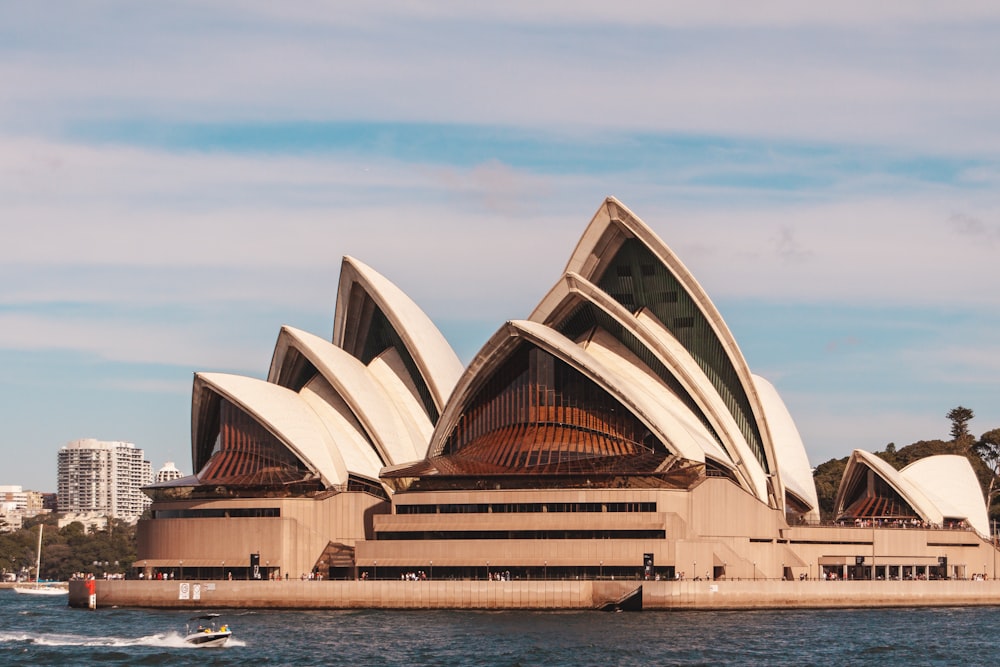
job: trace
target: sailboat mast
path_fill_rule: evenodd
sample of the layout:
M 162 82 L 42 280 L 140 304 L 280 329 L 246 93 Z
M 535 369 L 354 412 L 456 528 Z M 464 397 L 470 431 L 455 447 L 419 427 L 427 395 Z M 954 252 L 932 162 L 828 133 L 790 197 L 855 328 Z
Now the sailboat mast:
M 42 541 L 42 536 L 44 524 L 39 523 L 39 529 L 38 544 L 36 562 L 36 584 L 40 583 L 40 564 Z

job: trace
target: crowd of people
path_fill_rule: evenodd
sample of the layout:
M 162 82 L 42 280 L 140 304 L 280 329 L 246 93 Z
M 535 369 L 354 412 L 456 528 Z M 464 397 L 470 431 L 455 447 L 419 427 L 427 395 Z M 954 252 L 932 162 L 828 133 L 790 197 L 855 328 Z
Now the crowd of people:
M 859 517 L 854 519 L 853 526 L 861 528 L 869 528 L 873 527 L 882 528 L 899 528 L 932 529 L 965 530 L 969 529 L 969 525 L 965 520 L 953 521 L 948 521 L 943 524 L 933 524 L 915 517 L 907 519 L 901 518 L 892 519 L 874 518 L 863 518 Z M 837 525 L 843 526 L 847 526 L 851 523 L 840 520 Z

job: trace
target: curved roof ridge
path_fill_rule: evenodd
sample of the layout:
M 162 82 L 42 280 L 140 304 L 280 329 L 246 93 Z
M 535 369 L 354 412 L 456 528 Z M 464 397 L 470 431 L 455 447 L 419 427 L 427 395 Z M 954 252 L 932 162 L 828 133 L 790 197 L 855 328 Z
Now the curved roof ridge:
M 727 468 L 735 468 L 735 464 L 727 452 L 714 438 L 702 422 L 681 402 L 680 398 L 673 394 L 660 379 L 637 364 L 638 360 L 630 351 L 617 349 L 617 345 L 609 345 L 612 341 L 617 342 L 610 334 L 606 333 L 589 339 L 582 349 L 623 380 L 622 384 L 641 392 L 662 411 L 657 417 L 669 415 L 669 418 L 658 418 L 657 422 L 665 432 L 676 434 L 679 427 L 703 450 L 705 456 L 709 456 Z
M 419 438 L 417 433 L 411 429 L 399 412 L 400 408 L 378 380 L 362 362 L 341 348 L 318 336 L 289 326 L 283 326 L 280 332 L 268 376 L 269 382 L 278 382 L 290 347 L 294 347 L 306 356 L 349 407 L 377 448 L 386 465 L 393 465 L 420 459 L 425 455 L 427 442 Z
M 333 343 L 342 348 L 349 321 L 350 303 L 353 284 L 359 284 L 378 306 L 402 340 L 421 375 L 420 381 L 427 386 L 440 413 L 463 370 L 462 363 L 441 332 L 419 306 L 397 286 L 372 268 L 352 257 L 344 256 L 342 263 L 334 321 Z
M 315 378 L 298 393 L 302 398 L 317 414 L 324 423 L 334 440 L 349 474 L 358 474 L 376 479 L 384 464 L 373 448 L 358 424 L 352 422 L 348 415 L 343 414 L 336 404 L 338 400 L 344 404 L 344 410 L 349 412 L 350 408 L 329 384 Z M 325 396 L 330 392 L 334 396 Z
M 725 436 L 724 443 L 733 449 L 729 452 L 738 469 L 742 470 L 752 485 L 755 493 L 761 501 L 767 503 L 767 477 L 743 435 L 731 413 L 703 370 L 684 347 L 657 318 L 644 309 L 633 316 L 641 326 L 641 330 L 652 336 L 657 345 L 655 349 L 659 356 L 683 383 L 708 416 L 715 419 L 720 437 Z
M 201 402 L 203 391 L 209 390 L 229 400 L 249 414 L 280 441 L 329 487 L 346 483 L 348 472 L 344 462 L 331 435 L 318 415 L 296 392 L 263 380 L 225 373 L 196 373 L 193 393 L 196 403 Z M 200 424 L 196 423 L 192 445 L 195 449 L 199 440 L 197 434 Z M 193 461 L 199 464 L 197 452 L 193 450 Z

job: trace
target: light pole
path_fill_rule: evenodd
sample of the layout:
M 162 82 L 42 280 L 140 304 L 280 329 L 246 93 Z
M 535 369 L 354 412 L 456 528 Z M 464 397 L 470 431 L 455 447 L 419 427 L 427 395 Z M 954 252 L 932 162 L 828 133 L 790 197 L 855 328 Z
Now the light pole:
M 599 578 L 603 579 L 603 559 L 600 563 Z
M 225 562 L 223 559 L 221 562 L 221 574 L 220 579 L 225 581 L 226 577 L 225 566 Z
M 429 578 L 433 580 L 433 560 L 429 560 Z
M 873 518 L 872 523 L 872 564 L 871 579 L 872 581 L 876 580 L 876 540 L 875 521 Z
M 179 560 L 179 578 L 183 580 L 183 560 Z
M 544 563 L 543 578 L 547 580 L 547 559 Z
M 373 579 L 377 581 L 377 560 L 374 560 L 373 563 L 374 572 L 373 573 Z
M 487 580 L 490 580 L 490 564 L 488 560 L 486 563 L 486 568 Z
M 757 567 L 756 566 L 756 562 L 754 562 L 753 565 L 753 580 L 756 581 L 756 571 Z

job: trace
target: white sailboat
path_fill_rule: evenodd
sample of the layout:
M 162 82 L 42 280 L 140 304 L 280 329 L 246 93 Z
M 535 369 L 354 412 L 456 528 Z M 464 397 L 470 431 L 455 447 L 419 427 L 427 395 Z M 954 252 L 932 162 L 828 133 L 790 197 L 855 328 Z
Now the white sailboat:
M 36 564 L 36 576 L 34 584 L 23 585 L 14 587 L 15 592 L 20 594 L 39 595 L 63 595 L 68 594 L 68 589 L 64 587 L 45 584 L 40 583 L 40 566 L 42 542 L 42 537 L 44 525 L 39 523 L 39 531 Z

